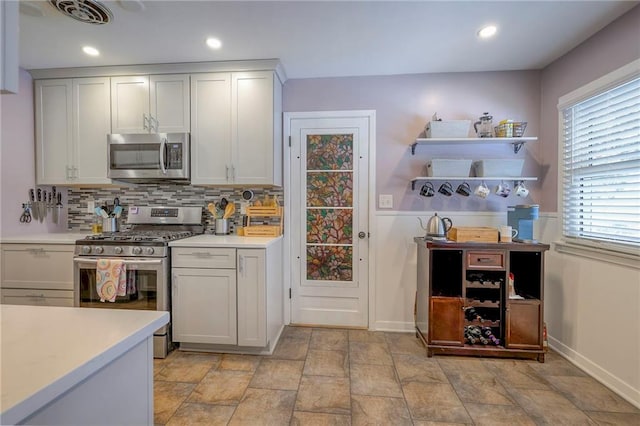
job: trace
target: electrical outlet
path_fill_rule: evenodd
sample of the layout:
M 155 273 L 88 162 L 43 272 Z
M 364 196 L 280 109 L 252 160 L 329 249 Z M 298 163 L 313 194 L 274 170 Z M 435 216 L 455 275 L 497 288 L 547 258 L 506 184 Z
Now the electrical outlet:
M 87 202 L 87 212 L 90 213 L 94 213 L 95 209 L 95 201 L 93 200 L 91 200 Z
M 393 195 L 391 194 L 380 194 L 379 197 L 379 208 L 393 208 Z
M 240 203 L 240 212 L 242 215 L 246 214 L 246 209 L 249 205 L 249 202 L 243 202 L 245 201 L 241 202 Z

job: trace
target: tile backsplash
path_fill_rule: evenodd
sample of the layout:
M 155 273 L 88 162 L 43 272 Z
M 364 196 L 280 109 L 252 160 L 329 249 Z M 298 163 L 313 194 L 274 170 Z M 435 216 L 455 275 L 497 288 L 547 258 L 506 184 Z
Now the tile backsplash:
M 205 226 L 205 233 L 213 233 L 215 229 L 214 219 L 207 209 L 208 202 L 219 202 L 223 196 L 230 202 L 236 202 L 236 213 L 230 218 L 231 233 L 235 233 L 235 228 L 242 225 L 242 216 L 240 206 L 243 191 L 250 189 L 254 192 L 253 201 L 276 196 L 280 204 L 284 205 L 283 188 L 252 188 L 248 187 L 230 188 L 219 188 L 172 184 L 140 184 L 133 187 L 115 188 L 111 187 L 107 188 L 77 187 L 68 189 L 68 231 L 90 231 L 95 214 L 87 211 L 88 202 L 94 201 L 96 207 L 106 204 L 113 205 L 114 198 L 118 197 L 123 208 L 123 213 L 120 220 L 121 230 L 127 230 L 126 217 L 127 207 L 131 205 L 140 206 L 197 206 L 203 208 L 203 222 Z

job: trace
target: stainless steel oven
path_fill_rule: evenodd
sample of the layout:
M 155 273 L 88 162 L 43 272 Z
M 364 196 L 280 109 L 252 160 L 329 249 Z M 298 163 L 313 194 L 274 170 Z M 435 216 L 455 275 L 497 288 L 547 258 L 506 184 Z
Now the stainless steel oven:
M 89 236 L 84 239 L 76 241 L 74 263 L 74 285 L 75 307 L 90 308 L 128 309 L 171 311 L 170 287 L 170 249 L 167 242 L 203 233 L 202 218 L 202 207 L 144 207 L 128 206 L 127 222 L 132 225 L 132 229 L 126 232 L 115 232 Z M 117 260 L 122 262 L 126 288 L 125 295 L 115 297 L 114 301 L 102 301 L 98 291 L 98 263 L 102 260 Z M 154 333 L 154 357 L 163 359 L 172 348 L 171 322 Z
M 125 265 L 128 283 L 135 291 L 127 292 L 127 296 L 117 296 L 115 302 L 101 302 L 97 292 L 96 279 L 96 268 L 99 257 L 76 257 L 74 259 L 74 294 L 76 298 L 75 306 L 87 308 L 101 308 L 147 310 L 170 311 L 169 286 L 168 280 L 170 275 L 168 258 L 144 258 L 122 259 Z M 168 352 L 171 340 L 169 326 L 164 326 L 154 333 L 154 357 L 164 358 Z

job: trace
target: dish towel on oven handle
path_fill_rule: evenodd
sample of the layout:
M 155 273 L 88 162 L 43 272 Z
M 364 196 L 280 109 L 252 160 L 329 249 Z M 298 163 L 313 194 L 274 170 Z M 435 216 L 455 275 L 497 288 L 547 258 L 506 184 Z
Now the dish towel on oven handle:
M 126 272 L 126 266 L 124 260 L 118 259 L 98 259 L 96 270 L 96 289 L 101 302 L 109 301 L 110 302 L 115 302 L 117 296 L 125 296 L 127 287 Z

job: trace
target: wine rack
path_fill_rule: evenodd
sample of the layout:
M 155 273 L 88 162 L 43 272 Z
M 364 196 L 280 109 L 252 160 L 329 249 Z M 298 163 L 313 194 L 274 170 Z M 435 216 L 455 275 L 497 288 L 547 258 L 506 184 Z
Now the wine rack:
M 418 278 L 415 314 L 416 334 L 426 346 L 428 356 L 440 354 L 505 357 L 534 358 L 544 363 L 543 327 L 544 252 L 549 249 L 549 245 L 536 243 L 467 243 L 427 241 L 421 238 L 415 238 L 418 245 Z
M 504 271 L 470 269 L 476 267 L 468 262 L 464 284 L 465 309 L 464 334 L 465 345 L 480 346 L 500 346 L 504 338 L 502 314 L 502 297 L 504 290 Z M 494 267 L 502 269 L 502 261 L 498 261 Z

